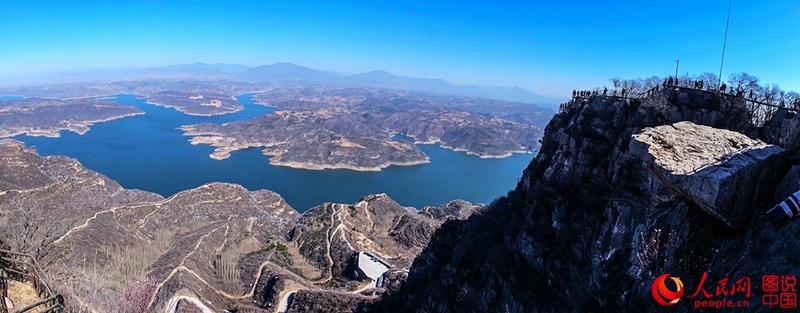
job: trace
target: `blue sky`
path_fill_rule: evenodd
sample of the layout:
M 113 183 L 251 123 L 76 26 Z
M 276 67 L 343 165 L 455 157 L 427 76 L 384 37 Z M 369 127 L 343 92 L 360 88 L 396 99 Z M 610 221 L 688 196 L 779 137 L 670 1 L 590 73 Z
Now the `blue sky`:
M 200 62 L 257 65 L 284 62 L 349 74 L 379 69 L 406 76 L 446 79 L 457 84 L 483 84 L 524 87 L 548 96 L 564 98 L 573 90 L 608 84 L 608 77 L 630 78 L 674 74 L 676 57 L 680 59 L 680 73 L 719 72 L 728 0 L 686 1 L 483 1 L 244 1 L 100 1 L 96 2 L 38 1 L 0 1 L 0 77 L 43 72 L 154 66 Z M 800 91 L 800 7 L 797 0 L 733 0 L 724 75 L 744 71 L 787 89 Z

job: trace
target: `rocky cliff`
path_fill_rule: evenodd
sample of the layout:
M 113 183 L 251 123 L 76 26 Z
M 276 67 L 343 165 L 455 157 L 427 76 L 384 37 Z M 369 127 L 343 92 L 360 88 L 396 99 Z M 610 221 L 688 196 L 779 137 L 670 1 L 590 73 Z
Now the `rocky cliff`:
M 696 291 L 704 272 L 709 276 L 704 288 L 713 294 L 719 280 L 749 277 L 753 280 L 750 311 L 769 309 L 759 303 L 761 274 L 795 274 L 800 254 L 797 221 L 777 231 L 767 222 L 764 213 L 781 195 L 772 192 L 779 183 L 792 193 L 798 177 L 786 174 L 793 159 L 796 164 L 798 150 L 791 135 L 796 132 L 797 119 L 792 112 L 779 114 L 764 127 L 754 125 L 743 99 L 704 92 L 670 88 L 640 101 L 606 97 L 569 102 L 546 128 L 540 152 L 527 168 L 516 189 L 493 203 L 484 213 L 462 221 L 449 221 L 437 230 L 427 248 L 413 263 L 409 277 L 398 293 L 386 296 L 377 308 L 390 311 L 443 312 L 650 312 L 666 309 L 686 311 L 692 308 L 685 296 Z M 679 276 L 688 290 L 676 307 L 664 308 L 654 301 L 650 288 L 655 278 L 665 272 Z

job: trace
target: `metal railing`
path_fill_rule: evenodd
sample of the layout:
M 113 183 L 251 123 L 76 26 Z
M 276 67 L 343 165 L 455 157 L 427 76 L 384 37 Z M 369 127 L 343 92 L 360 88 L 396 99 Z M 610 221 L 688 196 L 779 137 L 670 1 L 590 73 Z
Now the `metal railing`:
M 564 111 L 569 109 L 579 102 L 591 101 L 597 98 L 613 98 L 617 100 L 642 100 L 660 93 L 680 90 L 684 91 L 699 92 L 710 94 L 716 94 L 720 99 L 741 100 L 749 111 L 753 114 L 752 122 L 756 127 L 761 127 L 772 118 L 778 110 L 788 110 L 786 111 L 797 113 L 800 106 L 800 99 L 794 100 L 793 104 L 782 103 L 783 105 L 772 103 L 764 99 L 763 101 L 756 96 L 752 96 L 748 97 L 743 91 L 734 91 L 730 89 L 726 92 L 710 87 L 703 89 L 686 86 L 675 83 L 659 85 L 640 91 L 636 91 L 628 92 L 623 95 L 614 91 L 606 90 L 602 92 L 598 90 L 575 91 L 570 101 L 561 104 L 559 112 Z
M 5 250 L 0 250 L 0 290 L 3 297 L 0 302 L 0 313 L 9 313 L 5 300 L 8 295 L 8 280 L 12 280 L 22 282 L 26 282 L 31 284 L 40 300 L 19 309 L 15 309 L 12 313 L 20 313 L 29 312 L 35 309 L 40 313 L 55 312 L 67 312 L 63 305 L 63 298 L 59 292 L 52 286 L 36 260 L 31 255 Z

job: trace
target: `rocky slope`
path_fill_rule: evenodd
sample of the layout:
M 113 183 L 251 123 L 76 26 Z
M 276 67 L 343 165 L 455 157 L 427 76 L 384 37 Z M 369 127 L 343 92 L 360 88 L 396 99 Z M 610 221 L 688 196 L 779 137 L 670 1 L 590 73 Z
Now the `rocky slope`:
M 55 248 L 49 243 L 105 208 L 153 202 L 164 199 L 159 195 L 138 190 L 126 190 L 117 183 L 98 173 L 88 170 L 82 166 L 76 160 L 60 156 L 41 157 L 33 150 L 16 140 L 2 139 L 0 143 L 0 226 L 0 233 L 3 237 L 1 241 L 11 249 L 29 252 L 46 264 L 53 260 Z
M 249 191 L 236 184 L 211 183 L 164 198 L 148 192 L 125 189 L 105 176 L 86 169 L 75 160 L 64 157 L 42 157 L 16 140 L 1 140 L 0 148 L 0 247 L 34 254 L 45 268 L 58 290 L 65 295 L 68 307 L 73 311 L 131 312 L 130 294 L 146 295 L 137 305 L 150 311 L 183 312 L 194 309 L 216 312 L 235 310 L 251 312 L 272 312 L 289 293 L 296 293 L 288 308 L 294 311 L 314 310 L 325 303 L 343 303 L 342 309 L 364 307 L 376 301 L 386 288 L 364 288 L 368 283 L 355 270 L 357 252 L 366 251 L 391 261 L 394 269 L 386 276 L 387 286 L 397 286 L 405 277 L 404 270 L 425 246 L 437 227 L 447 219 L 463 219 L 482 210 L 484 206 L 458 201 L 421 210 L 401 206 L 385 195 L 370 195 L 351 205 L 327 203 L 299 215 L 277 194 L 267 190 Z
M 769 310 L 760 301 L 761 274 L 795 275 L 800 253 L 797 221 L 777 231 L 766 220 L 763 213 L 786 194 L 772 194 L 792 163 L 797 164 L 796 115 L 784 112 L 762 128 L 751 124 L 743 99 L 696 91 L 666 89 L 642 101 L 600 97 L 587 101 L 571 102 L 547 125 L 541 151 L 526 170 L 517 188 L 493 203 L 486 211 L 467 220 L 448 222 L 438 229 L 422 254 L 415 260 L 406 283 L 398 293 L 384 297 L 377 310 L 404 312 L 575 312 L 596 311 L 615 312 L 692 311 L 693 300 L 722 299 L 752 301 L 749 311 Z M 665 273 L 680 277 L 688 291 L 675 307 L 664 308 L 655 302 L 650 290 L 655 277 Z M 746 298 L 743 292 L 719 297 L 713 294 L 718 281 L 728 278 L 732 282 L 744 277 L 752 278 L 752 298 Z M 704 288 L 712 297 L 686 298 L 696 291 L 704 272 L 709 276 Z M 693 170 L 682 172 L 668 166 L 696 157 Z M 792 193 L 798 185 L 797 176 L 788 175 L 782 184 Z M 721 142 L 673 139 L 694 136 L 725 139 Z M 709 127 L 688 131 L 682 120 Z M 759 137 L 768 144 L 754 141 L 733 132 Z M 719 143 L 730 147 L 711 154 Z M 700 188 L 694 188 L 697 181 L 710 183 Z M 660 125 L 672 125 L 667 133 Z M 651 149 L 641 149 L 647 141 Z

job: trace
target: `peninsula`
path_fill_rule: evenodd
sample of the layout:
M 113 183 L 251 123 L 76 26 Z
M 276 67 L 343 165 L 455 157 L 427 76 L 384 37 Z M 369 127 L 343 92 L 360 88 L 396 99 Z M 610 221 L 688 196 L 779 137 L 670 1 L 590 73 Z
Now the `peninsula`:
M 530 104 L 470 97 L 461 95 L 369 85 L 332 77 L 329 81 L 282 79 L 243 79 L 235 77 L 220 78 L 199 73 L 192 79 L 173 79 L 148 72 L 149 79 L 122 79 L 114 81 L 75 83 L 0 89 L 0 93 L 53 99 L 94 98 L 120 94 L 131 94 L 147 99 L 147 103 L 174 109 L 187 115 L 200 116 L 217 116 L 241 111 L 245 108 L 234 96 L 246 94 L 258 104 L 270 106 L 279 109 L 268 117 L 260 117 L 218 125 L 210 124 L 184 125 L 180 128 L 193 144 L 207 144 L 216 148 L 210 157 L 219 160 L 229 157 L 232 151 L 250 148 L 262 148 L 264 154 L 270 156 L 270 164 L 309 169 L 343 169 L 376 171 L 391 165 L 415 165 L 429 162 L 429 158 L 414 144 L 438 144 L 443 148 L 485 158 L 504 158 L 516 153 L 532 153 L 540 148 L 539 140 L 543 133 L 543 127 L 552 115 L 552 111 Z M 95 122 L 105 119 L 58 120 L 62 128 L 40 127 L 24 124 L 13 129 L 7 136 L 23 133 L 54 136 L 63 128 L 81 133 L 88 129 L 84 121 Z M 392 140 L 395 134 L 406 136 L 410 142 Z M 38 100 L 44 102 L 56 102 L 69 100 Z
M 269 164 L 316 170 L 341 168 L 364 171 L 377 171 L 391 165 L 415 165 L 429 162 L 429 158 L 412 143 L 403 141 L 392 141 L 389 134 L 369 122 L 342 110 L 319 110 L 317 111 L 280 111 L 245 121 L 240 121 L 219 125 L 208 123 L 183 126 L 184 135 L 192 137 L 191 144 L 209 144 L 216 148 L 210 157 L 218 160 L 227 159 L 232 151 L 263 146 L 265 155 L 273 156 Z
M 243 110 L 243 105 L 237 102 L 233 97 L 209 92 L 197 92 L 161 91 L 149 96 L 147 103 L 174 109 L 187 115 L 200 116 L 211 116 L 227 114 L 237 112 Z
M 529 122 L 536 114 L 523 104 L 386 89 L 381 88 L 308 85 L 294 85 L 272 89 L 253 95 L 259 104 L 277 107 L 279 111 L 245 121 L 239 121 L 218 125 L 209 123 L 185 125 L 180 128 L 193 144 L 207 144 L 216 148 L 210 157 L 218 160 L 227 159 L 232 151 L 250 148 L 264 148 L 263 154 L 271 156 L 270 164 L 317 170 L 335 168 L 369 171 L 376 171 L 391 165 L 414 165 L 426 163 L 430 160 L 415 144 L 441 144 L 442 148 L 465 152 L 483 158 L 502 158 L 517 153 L 529 153 L 537 149 L 541 128 Z M 391 140 L 396 133 L 410 137 L 414 142 Z M 523 117 L 526 112 L 532 112 L 529 116 Z M 504 112 L 514 112 L 507 117 Z M 497 107 L 509 108 L 500 111 Z
M 135 107 L 113 102 L 93 99 L 79 99 L 63 100 L 32 98 L 30 99 L 0 101 L 0 138 L 12 137 L 23 134 L 33 136 L 59 137 L 62 130 L 68 130 L 82 135 L 88 131 L 90 126 L 96 123 L 132 116 L 143 115 L 143 111 Z

